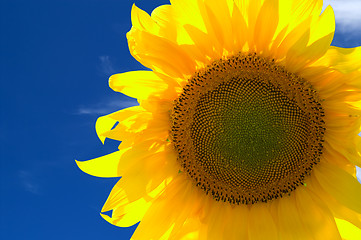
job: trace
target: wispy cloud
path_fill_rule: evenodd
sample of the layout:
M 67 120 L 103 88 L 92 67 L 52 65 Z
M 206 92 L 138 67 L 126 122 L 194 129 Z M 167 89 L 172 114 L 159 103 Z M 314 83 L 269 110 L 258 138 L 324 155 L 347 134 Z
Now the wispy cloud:
M 21 184 L 25 190 L 25 191 L 29 192 L 33 194 L 40 194 L 40 187 L 35 181 L 33 175 L 29 172 L 24 170 L 20 170 L 18 173 L 18 177 L 20 181 Z
M 361 1 L 359 0 L 324 0 L 323 2 L 324 6 L 323 9 L 325 9 L 329 4 L 333 8 L 335 15 L 336 22 L 337 26 L 341 32 L 355 34 L 361 34 Z
M 132 106 L 137 105 L 137 103 L 135 99 L 131 99 L 127 100 L 112 100 L 105 102 L 97 103 L 96 105 L 88 106 L 80 106 L 77 111 L 76 114 L 83 115 L 95 115 L 108 114 L 115 111 L 128 107 Z
M 99 69 L 101 73 L 107 75 L 105 76 L 109 76 L 115 73 L 116 73 L 116 71 L 114 67 L 112 61 L 111 63 L 110 57 L 105 55 L 106 56 L 100 56 L 99 58 L 100 62 Z

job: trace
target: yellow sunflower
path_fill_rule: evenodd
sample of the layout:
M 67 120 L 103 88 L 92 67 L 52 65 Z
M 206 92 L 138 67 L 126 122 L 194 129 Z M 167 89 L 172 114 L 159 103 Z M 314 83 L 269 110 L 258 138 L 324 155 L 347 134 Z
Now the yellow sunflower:
M 322 0 L 170 0 L 171 4 L 158 7 L 149 15 L 134 5 L 132 9 L 132 27 L 127 35 L 130 51 L 136 60 L 151 70 L 127 72 L 111 76 L 109 82 L 112 89 L 139 100 L 139 106 L 131 107 L 99 118 L 96 124 L 96 132 L 103 143 L 106 138 L 122 141 L 117 152 L 95 159 L 77 163 L 81 170 L 97 177 L 122 177 L 111 192 L 101 212 L 113 211 L 110 217 L 102 213 L 103 218 L 116 226 L 125 227 L 140 223 L 132 238 L 138 240 L 155 239 L 323 239 L 361 239 L 361 187 L 356 178 L 356 165 L 361 167 L 361 139 L 358 135 L 361 124 L 361 48 L 346 49 L 330 46 L 335 28 L 334 13 L 329 5 L 321 15 Z

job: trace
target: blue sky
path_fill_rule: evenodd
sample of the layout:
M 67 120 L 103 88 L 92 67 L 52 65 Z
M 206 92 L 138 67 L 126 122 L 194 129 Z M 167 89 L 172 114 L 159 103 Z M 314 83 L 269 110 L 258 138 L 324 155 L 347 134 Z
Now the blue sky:
M 111 189 L 117 180 L 92 177 L 82 172 L 76 167 L 74 159 L 85 160 L 100 156 L 116 150 L 117 142 L 107 140 L 104 147 L 97 138 L 94 127 L 97 117 L 134 104 L 134 100 L 112 91 L 108 86 L 108 77 L 115 73 L 144 68 L 130 56 L 125 35 L 130 28 L 130 10 L 134 0 L 0 0 L 0 72 L 1 76 L 0 101 L 1 116 L 0 120 L 1 198 L 1 212 L 0 239 L 102 239 L 107 236 L 117 239 L 129 239 L 135 228 L 118 228 L 109 224 L 100 217 L 99 212 Z M 356 0 L 343 1 L 327 1 L 335 5 L 337 24 L 334 46 L 353 47 L 361 45 L 361 26 L 354 23 L 360 20 L 361 2 Z M 168 2 L 157 0 L 140 0 L 134 2 L 141 8 L 149 12 L 157 6 Z

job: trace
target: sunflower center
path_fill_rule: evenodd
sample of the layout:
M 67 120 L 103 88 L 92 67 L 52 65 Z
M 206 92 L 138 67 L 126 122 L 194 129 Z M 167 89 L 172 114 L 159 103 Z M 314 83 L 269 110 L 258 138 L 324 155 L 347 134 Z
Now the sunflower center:
M 238 55 L 226 60 L 217 61 L 191 78 L 179 98 L 175 101 L 172 116 L 172 139 L 178 154 L 178 158 L 184 171 L 208 194 L 212 194 L 215 199 L 238 204 L 252 204 L 260 201 L 265 202 L 287 194 L 303 183 L 305 177 L 310 174 L 312 168 L 319 160 L 321 154 L 324 130 L 323 110 L 315 90 L 303 79 L 279 66 L 272 61 L 253 55 Z

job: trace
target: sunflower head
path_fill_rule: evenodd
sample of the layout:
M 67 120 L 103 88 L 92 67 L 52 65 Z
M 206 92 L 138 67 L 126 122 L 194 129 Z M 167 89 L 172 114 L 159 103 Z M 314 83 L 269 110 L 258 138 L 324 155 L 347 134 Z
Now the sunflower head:
M 317 93 L 306 80 L 286 71 L 283 67 L 277 66 L 274 62 L 259 57 L 255 54 L 240 55 L 224 60 L 216 61 L 204 70 L 195 74 L 183 88 L 183 92 L 174 103 L 172 118 L 171 135 L 178 154 L 178 159 L 185 170 L 206 193 L 212 194 L 215 199 L 227 201 L 231 203 L 255 203 L 261 201 L 265 202 L 282 196 L 288 193 L 304 182 L 305 176 L 309 175 L 314 165 L 319 161 L 323 146 L 324 124 L 324 111 Z
M 77 164 L 84 172 L 101 177 L 122 177 L 114 187 L 101 212 L 112 210 L 112 216 L 102 215 L 106 220 L 115 225 L 125 227 L 141 221 L 133 236 L 134 239 L 294 239 L 358 239 L 361 235 L 361 185 L 356 181 L 355 166 L 361 166 L 361 139 L 358 135 L 361 124 L 361 48 L 345 49 L 331 46 L 335 26 L 334 15 L 330 5 L 321 14 L 322 0 L 172 0 L 171 4 L 158 7 L 149 15 L 134 5 L 132 9 L 132 27 L 127 35 L 130 52 L 137 60 L 151 70 L 130 72 L 113 75 L 108 83 L 112 89 L 138 99 L 139 105 L 98 118 L 96 131 L 103 142 L 107 138 L 122 141 L 117 151 L 109 155 Z

